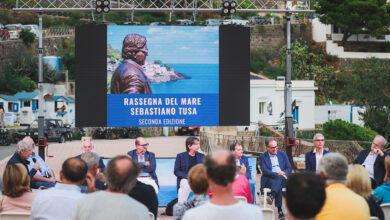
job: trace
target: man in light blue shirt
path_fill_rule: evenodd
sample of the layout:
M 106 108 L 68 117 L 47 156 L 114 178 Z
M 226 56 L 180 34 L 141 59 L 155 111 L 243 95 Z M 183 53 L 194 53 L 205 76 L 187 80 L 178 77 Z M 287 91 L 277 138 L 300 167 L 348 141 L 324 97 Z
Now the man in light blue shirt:
M 271 205 L 275 198 L 275 206 L 278 208 L 279 218 L 283 218 L 285 217 L 281 207 L 282 207 L 282 188 L 285 187 L 286 181 L 288 177 L 292 170 L 291 166 L 286 153 L 282 151 L 278 151 L 278 147 L 276 139 L 272 138 L 267 138 L 265 142 L 267 150 L 265 153 L 260 155 L 259 159 L 262 172 L 260 192 L 266 187 L 271 188 L 271 195 L 267 200 Z
M 22 140 L 25 140 L 31 143 L 33 147 L 33 151 L 32 153 L 27 160 L 29 161 L 29 164 L 27 164 L 27 167 L 30 173 L 35 163 L 39 163 L 40 167 L 32 178 L 32 184 L 33 188 L 37 188 L 41 187 L 48 188 L 52 187 L 56 184 L 56 180 L 54 174 L 54 172 L 49 166 L 39 155 L 34 152 L 35 144 L 32 138 L 30 137 L 26 137 Z
M 58 183 L 50 189 L 39 191 L 33 202 L 31 210 L 31 215 L 30 219 L 52 219 L 61 220 L 70 219 L 75 208 L 79 200 L 83 195 L 80 187 L 85 180 L 86 180 L 90 188 L 93 184 L 91 174 L 87 175 L 88 168 L 86 163 L 82 160 L 78 158 L 68 158 L 63 164 L 60 173 L 60 179 L 63 183 Z

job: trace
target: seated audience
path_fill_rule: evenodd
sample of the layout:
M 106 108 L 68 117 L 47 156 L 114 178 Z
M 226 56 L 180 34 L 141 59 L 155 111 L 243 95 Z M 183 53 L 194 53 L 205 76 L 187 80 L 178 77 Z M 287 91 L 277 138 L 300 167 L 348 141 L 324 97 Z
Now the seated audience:
M 234 143 L 230 145 L 230 150 L 235 157 L 236 159 L 236 165 L 241 169 L 243 169 L 245 166 L 246 173 L 244 173 L 245 177 L 249 180 L 251 179 L 251 172 L 249 164 L 248 159 L 247 157 L 243 155 L 243 147 L 238 142 L 234 142 Z
M 278 150 L 278 145 L 276 139 L 270 137 L 265 140 L 266 147 L 267 151 L 260 155 L 259 160 L 262 173 L 260 191 L 262 192 L 265 187 L 271 188 L 271 192 L 267 200 L 268 204 L 272 204 L 275 199 L 275 205 L 278 209 L 278 218 L 284 218 L 285 216 L 282 210 L 282 188 L 284 188 L 289 174 L 291 173 L 292 169 L 286 153 Z
M 316 217 L 316 220 L 343 220 L 347 219 L 360 220 L 367 220 L 370 216 L 369 208 L 367 203 L 364 198 L 354 192 L 345 186 L 346 177 L 348 172 L 348 163 L 346 157 L 338 153 L 329 153 L 324 155 L 319 164 L 318 173 L 324 181 L 326 186 L 326 199 L 323 207 Z
M 185 212 L 190 209 L 201 205 L 205 203 L 211 199 L 208 195 L 209 185 L 207 181 L 206 172 L 205 168 L 203 164 L 197 164 L 196 166 L 192 167 L 188 174 L 188 181 L 191 188 L 194 194 L 188 201 L 180 202 L 175 205 L 173 209 L 173 218 L 176 220 L 181 220 Z
M 385 160 L 385 168 L 386 172 L 384 180 L 385 182 L 384 184 L 376 188 L 374 192 L 374 196 L 377 197 L 379 201 L 378 202 L 383 204 L 386 203 L 390 203 L 390 158 L 388 155 Z
M 199 139 L 195 137 L 188 137 L 185 144 L 186 146 L 186 152 L 181 153 L 177 154 L 175 162 L 174 173 L 176 175 L 177 179 L 178 198 L 178 202 L 186 201 L 191 191 L 188 181 L 187 176 L 190 169 L 197 164 L 202 163 L 203 158 L 204 154 L 198 152 L 200 146 Z
M 223 150 L 218 150 L 206 156 L 204 162 L 203 162 L 206 168 L 206 175 L 210 188 L 213 192 L 213 196 L 212 199 L 204 204 L 186 211 L 183 218 L 185 220 L 201 220 L 212 219 L 235 220 L 239 219 L 252 220 L 263 220 L 263 215 L 259 206 L 257 206 L 245 203 L 234 198 L 232 191 L 232 183 L 234 180 L 236 173 L 236 165 L 234 156 L 229 151 Z
M 366 149 L 361 151 L 358 156 L 353 163 L 356 164 L 361 164 L 367 171 L 371 181 L 372 188 L 374 189 L 382 184 L 384 179 L 385 173 L 385 163 L 384 161 L 387 154 L 386 152 L 382 151 L 387 142 L 385 138 L 381 135 L 377 135 L 372 142 L 371 149 Z
M 47 188 L 54 187 L 56 183 L 56 178 L 55 180 L 54 172 L 50 167 L 39 155 L 34 152 L 35 144 L 32 138 L 30 137 L 25 137 L 23 140 L 30 142 L 33 147 L 33 149 L 32 154 L 28 157 L 29 164 L 27 165 L 30 172 L 32 171 L 34 164 L 38 162 L 40 166 L 40 168 L 33 177 L 32 180 L 33 181 L 32 185 L 36 188 L 42 187 Z
M 148 209 L 150 213 L 151 211 L 154 215 L 155 219 L 157 218 L 158 204 L 158 200 L 157 195 L 154 188 L 151 186 L 143 183 L 137 180 L 136 184 L 132 190 L 127 194 L 130 196 L 134 199 L 146 206 Z
M 1 212 L 13 211 L 26 212 L 30 212 L 33 201 L 36 195 L 36 193 L 31 192 L 30 187 L 30 178 L 28 175 L 27 171 L 24 166 L 20 163 L 16 163 L 6 167 L 3 176 L 3 195 L 1 207 Z
M 105 220 L 109 219 L 118 220 L 127 220 L 131 219 L 144 220 L 150 220 L 148 210 L 144 205 L 127 195 L 132 189 L 135 186 L 140 169 L 139 165 L 127 155 L 121 155 L 113 158 L 108 164 L 105 173 L 107 184 L 107 190 L 88 194 L 83 198 L 80 201 L 77 205 L 72 217 L 73 220 Z
M 320 160 L 323 156 L 329 152 L 324 149 L 325 141 L 325 139 L 323 135 L 320 133 L 316 133 L 313 138 L 313 142 L 315 146 L 314 150 L 312 151 L 307 152 L 305 156 L 305 167 L 306 171 L 311 171 L 316 172 L 318 169 L 318 164 Z
M 138 163 L 141 168 L 141 171 L 138 178 L 137 177 L 138 181 L 143 182 L 144 184 L 151 185 L 155 190 L 157 195 L 159 190 L 157 174 L 155 173 L 156 169 L 156 162 L 155 155 L 153 152 L 149 152 L 146 148 L 150 145 L 149 144 L 143 137 L 138 137 L 135 141 L 136 149 L 128 152 L 127 154 L 134 160 Z
M 106 183 L 100 180 L 95 178 L 98 172 L 98 166 L 100 158 L 100 157 L 97 153 L 89 151 L 90 152 L 86 152 L 81 155 L 81 159 L 86 163 L 88 168 L 88 173 L 93 177 L 93 181 L 94 183 L 89 189 L 86 181 L 85 181 L 81 188 L 83 193 L 89 193 L 94 192 L 97 190 L 104 190 L 107 188 Z
M 354 164 L 356 165 L 349 165 L 348 170 L 346 185 L 347 187 L 356 193 L 364 198 L 367 202 L 369 206 L 370 210 L 370 216 L 375 216 L 379 218 L 379 220 L 384 220 L 384 214 L 381 207 L 380 207 L 378 203 L 376 203 L 376 197 L 372 194 L 371 183 L 370 179 L 367 172 L 364 167 L 359 164 Z
M 28 168 L 29 163 L 28 159 L 29 157 L 32 153 L 33 149 L 33 145 L 29 141 L 25 140 L 22 140 L 18 142 L 16 149 L 16 151 L 7 163 L 7 166 L 17 163 L 19 163 L 23 164 L 29 175 L 31 180 L 40 168 L 40 164 L 38 162 L 34 164 L 32 169 L 30 171 Z M 33 189 L 35 187 L 34 186 L 30 180 L 30 185 Z
M 82 160 L 78 158 L 68 158 L 62 165 L 62 169 L 60 172 L 60 179 L 62 183 L 57 183 L 54 187 L 40 191 L 34 200 L 32 206 L 30 219 L 70 219 L 78 201 L 80 200 L 83 195 L 80 187 L 87 178 L 88 183 L 92 185 L 90 174 L 87 175 L 88 168 L 86 163 Z
M 249 182 L 245 175 L 246 171 L 246 167 L 237 167 L 237 169 L 239 169 L 236 176 L 235 175 L 235 179 L 232 184 L 233 195 L 236 196 L 242 196 L 246 198 L 248 203 L 252 203 L 253 199 L 252 190 Z
M 290 175 L 287 181 L 286 186 L 285 201 L 289 215 L 289 220 L 306 220 L 313 219 L 320 211 L 325 202 L 326 196 L 325 190 L 325 186 L 320 176 L 317 175 L 312 172 L 304 172 L 300 173 L 295 173 Z

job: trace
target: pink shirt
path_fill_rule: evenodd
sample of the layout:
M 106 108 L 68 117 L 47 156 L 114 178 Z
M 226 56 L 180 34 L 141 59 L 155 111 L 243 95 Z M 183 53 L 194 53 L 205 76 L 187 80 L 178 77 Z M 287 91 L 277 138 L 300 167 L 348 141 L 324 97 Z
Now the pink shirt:
M 34 192 L 24 192 L 20 197 L 14 198 L 6 196 L 3 196 L 4 199 L 2 203 L 2 207 L 1 212 L 12 211 L 26 212 L 30 212 L 32 203 L 36 195 L 36 193 Z
M 249 182 L 245 176 L 243 175 L 238 175 L 238 177 L 233 181 L 232 186 L 233 195 L 236 196 L 243 196 L 247 198 L 247 202 L 252 204 L 253 198 L 251 191 L 251 188 Z

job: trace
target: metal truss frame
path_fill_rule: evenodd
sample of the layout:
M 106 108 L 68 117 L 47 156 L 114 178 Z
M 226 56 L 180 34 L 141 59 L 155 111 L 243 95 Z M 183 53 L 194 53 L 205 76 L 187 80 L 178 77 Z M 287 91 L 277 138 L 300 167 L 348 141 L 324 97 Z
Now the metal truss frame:
M 110 11 L 117 11 L 140 12 L 168 12 L 172 13 L 177 12 L 191 12 L 195 14 L 199 12 L 221 12 L 221 8 L 222 0 L 110 0 Z M 248 12 L 283 13 L 289 12 L 294 13 L 311 13 L 315 11 L 310 10 L 310 0 L 300 0 L 296 1 L 284 0 L 237 0 L 237 12 Z M 69 11 L 95 11 L 95 0 L 16 0 L 16 6 L 12 10 L 19 11 L 51 12 L 60 11 L 64 12 Z

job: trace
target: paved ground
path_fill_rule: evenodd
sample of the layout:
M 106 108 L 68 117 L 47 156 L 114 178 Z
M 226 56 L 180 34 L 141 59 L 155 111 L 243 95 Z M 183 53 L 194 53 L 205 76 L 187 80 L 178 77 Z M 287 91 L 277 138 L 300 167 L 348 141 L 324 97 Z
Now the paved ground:
M 46 150 L 45 160 L 55 172 L 57 179 L 59 176 L 59 171 L 64 160 L 70 157 L 75 156 L 81 153 L 82 141 L 73 141 L 71 142 L 67 142 L 63 144 L 55 143 L 49 143 L 49 146 Z M 157 157 L 175 157 L 179 153 L 185 151 L 185 139 L 188 137 L 182 136 L 172 136 L 168 137 L 158 137 L 146 138 L 149 144 L 150 144 L 148 150 L 154 152 Z M 113 157 L 121 154 L 125 154 L 130 150 L 135 149 L 135 139 L 120 139 L 116 140 L 94 140 L 95 152 L 105 157 Z M 15 145 L 11 146 L 5 147 L 0 147 L 0 172 L 2 173 L 5 165 L 9 158 L 15 152 Z M 165 208 L 159 208 L 158 219 L 171 219 L 173 218 L 163 215 Z M 258 191 L 260 180 L 260 176 L 258 173 L 256 180 L 256 192 Z M 263 197 L 256 203 L 261 207 L 263 207 Z

